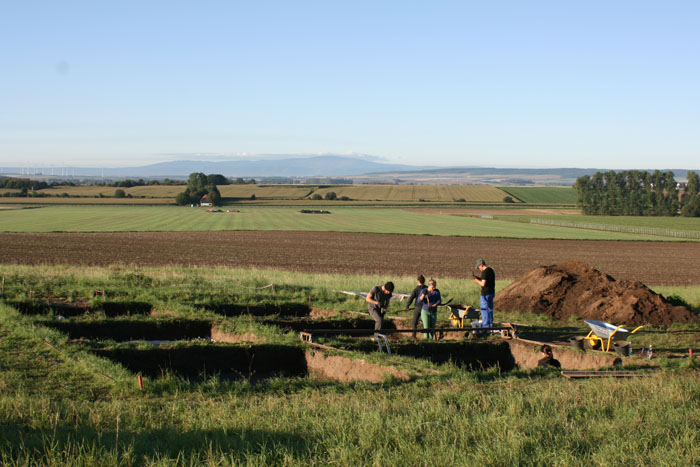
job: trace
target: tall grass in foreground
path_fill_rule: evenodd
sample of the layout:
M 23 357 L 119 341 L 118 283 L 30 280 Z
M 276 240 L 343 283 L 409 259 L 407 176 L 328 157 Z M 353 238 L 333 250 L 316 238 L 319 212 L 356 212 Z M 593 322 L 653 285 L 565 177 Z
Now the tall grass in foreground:
M 270 465 L 334 464 L 349 465 L 604 465 L 691 465 L 699 461 L 700 384 L 696 375 L 663 374 L 641 380 L 571 381 L 547 377 L 504 377 L 480 382 L 478 376 L 455 372 L 450 377 L 399 385 L 327 385 L 310 380 L 299 386 L 279 384 L 278 390 L 241 383 L 237 390 L 220 394 L 192 392 L 153 397 L 146 394 L 104 402 L 54 400 L 49 395 L 37 398 L 15 393 L 0 395 L 0 458 L 3 463 L 29 463 L 83 465 L 93 462 L 115 464 L 190 465 L 200 463 Z
M 388 378 L 383 384 L 337 383 L 308 377 L 274 378 L 256 384 L 248 380 L 222 381 L 216 375 L 194 382 L 170 374 L 145 379 L 144 391 L 137 390 L 136 375 L 116 364 L 74 347 L 62 333 L 39 326 L 33 317 L 23 316 L 3 304 L 0 313 L 0 463 L 6 465 L 436 465 L 692 465 L 700 462 L 700 376 L 692 363 L 631 380 L 565 380 L 555 371 L 516 371 L 501 374 L 497 368 L 469 373 L 447 364 L 439 372 L 405 384 Z M 7 279 L 5 294 L 12 299 L 29 299 L 29 290 L 42 297 L 89 299 L 95 288 L 106 290 L 110 300 L 143 300 L 156 304 L 156 312 L 200 317 L 204 312 L 192 305 L 201 302 L 249 302 L 302 301 L 338 310 L 365 310 L 364 301 L 334 292 L 343 289 L 366 291 L 387 279 L 381 276 L 315 275 L 278 271 L 189 268 L 134 268 L 34 267 L 2 265 L 0 271 Z M 439 287 L 458 302 L 475 304 L 479 290 L 472 282 L 439 279 Z M 662 289 L 697 304 L 697 286 Z M 398 289 L 408 291 L 414 286 L 412 277 L 394 278 Z M 533 324 L 554 325 L 550 318 L 519 316 Z M 273 282 L 275 290 L 256 288 Z

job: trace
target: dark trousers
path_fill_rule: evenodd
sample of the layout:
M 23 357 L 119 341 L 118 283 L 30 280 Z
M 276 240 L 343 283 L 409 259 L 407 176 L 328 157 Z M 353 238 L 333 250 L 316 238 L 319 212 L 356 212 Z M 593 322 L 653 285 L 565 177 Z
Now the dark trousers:
M 416 307 L 414 310 L 412 320 L 412 329 L 414 329 L 412 336 L 414 340 L 416 337 L 416 331 L 419 320 L 420 322 L 421 316 L 422 306 L 420 307 Z
M 370 316 L 374 319 L 375 323 L 374 331 L 379 331 L 382 329 L 384 317 L 384 314 L 379 312 L 373 307 L 369 307 L 369 312 Z

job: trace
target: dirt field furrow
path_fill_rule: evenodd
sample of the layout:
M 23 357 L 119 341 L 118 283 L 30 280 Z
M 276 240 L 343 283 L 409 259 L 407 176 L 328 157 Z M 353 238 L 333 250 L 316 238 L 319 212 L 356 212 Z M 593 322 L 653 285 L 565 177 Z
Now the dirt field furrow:
M 475 258 L 484 257 L 502 279 L 514 279 L 535 267 L 578 259 L 619 279 L 634 279 L 657 285 L 700 285 L 700 243 L 624 242 L 502 239 L 319 232 L 225 231 L 221 232 L 178 232 L 39 234 L 1 234 L 0 264 L 70 264 L 91 265 L 134 264 L 146 266 L 180 265 L 273 268 L 305 272 L 405 274 L 421 273 L 438 277 L 462 277 L 472 274 Z

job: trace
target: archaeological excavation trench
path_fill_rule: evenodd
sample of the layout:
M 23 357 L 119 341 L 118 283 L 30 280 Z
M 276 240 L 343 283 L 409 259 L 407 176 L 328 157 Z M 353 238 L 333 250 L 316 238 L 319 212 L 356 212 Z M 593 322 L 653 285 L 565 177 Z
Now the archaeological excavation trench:
M 184 377 L 196 379 L 217 374 L 223 379 L 240 378 L 258 379 L 277 375 L 290 376 L 303 376 L 308 374 L 305 353 L 301 346 L 264 344 L 248 346 L 231 344 L 219 345 L 209 345 L 191 344 L 183 347 L 161 347 L 145 349 L 123 348 L 93 349 L 94 353 L 117 362 L 133 372 L 155 377 L 170 372 Z
M 225 304 L 200 304 L 196 306 L 204 310 L 213 312 L 224 316 L 231 317 L 245 315 L 249 315 L 261 317 L 274 315 L 299 317 L 308 316 L 312 310 L 308 305 L 291 302 L 287 303 L 267 304 L 262 305 L 242 304 L 227 303 Z
M 65 317 L 73 317 L 83 315 L 92 312 L 104 312 L 105 316 L 110 317 L 142 315 L 146 315 L 150 314 L 153 308 L 152 304 L 145 302 L 139 302 L 131 301 L 123 302 L 109 301 L 101 302 L 93 306 L 86 302 L 51 302 L 35 300 L 27 300 L 25 301 L 8 301 L 7 304 L 13 307 L 23 314 L 28 315 L 59 315 Z
M 249 332 L 238 333 L 225 331 L 208 319 L 154 319 L 150 317 L 133 316 L 127 319 L 104 319 L 79 318 L 44 321 L 43 325 L 60 331 L 91 352 L 119 363 L 132 372 L 153 377 L 170 374 L 198 380 L 215 374 L 224 379 L 246 379 L 258 381 L 272 376 L 303 377 L 308 375 L 338 381 L 361 381 L 380 382 L 389 377 L 404 381 L 420 377 L 422 373 L 411 365 L 393 358 L 377 360 L 378 345 L 370 336 L 359 337 L 341 336 L 324 340 L 325 349 L 303 343 L 279 344 L 266 342 L 265 337 Z M 539 343 L 513 339 L 491 340 L 446 340 L 434 342 L 396 338 L 391 340 L 392 355 L 410 357 L 437 365 L 451 363 L 467 371 L 481 370 L 496 367 L 502 371 L 536 367 L 539 356 Z M 373 323 L 364 317 L 318 320 L 305 316 L 281 316 L 277 307 L 274 316 L 260 316 L 259 323 L 287 331 L 322 329 L 369 329 Z M 553 345 L 555 355 L 565 369 L 598 369 L 613 366 L 614 357 L 595 352 L 580 352 Z

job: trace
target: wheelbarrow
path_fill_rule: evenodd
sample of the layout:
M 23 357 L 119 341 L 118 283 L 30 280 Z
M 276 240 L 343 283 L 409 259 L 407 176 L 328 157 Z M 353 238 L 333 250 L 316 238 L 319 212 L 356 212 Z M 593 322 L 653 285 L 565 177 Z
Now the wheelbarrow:
M 617 326 L 603 321 L 591 320 L 583 320 L 591 329 L 588 335 L 583 339 L 589 342 L 591 348 L 595 348 L 599 343 L 602 351 L 610 351 L 610 345 L 612 341 L 626 340 L 627 336 L 633 334 L 645 326 L 639 326 L 632 331 L 631 332 L 621 326 L 623 325 Z M 605 339 L 607 339 L 607 345 L 606 343 Z
M 465 319 L 469 320 L 471 319 L 475 319 L 480 317 L 480 312 L 471 306 L 467 305 L 462 305 L 457 304 L 453 305 L 446 305 L 451 313 L 449 317 L 453 325 L 463 329 Z

